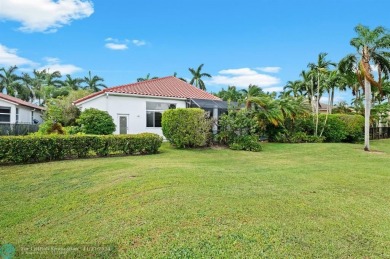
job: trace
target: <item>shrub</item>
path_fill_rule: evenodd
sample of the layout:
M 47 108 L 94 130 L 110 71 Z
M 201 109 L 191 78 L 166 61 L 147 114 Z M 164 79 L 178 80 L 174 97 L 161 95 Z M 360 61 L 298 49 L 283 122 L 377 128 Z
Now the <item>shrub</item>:
M 90 108 L 83 111 L 80 116 L 77 122 L 81 127 L 81 131 L 86 134 L 107 135 L 112 134 L 115 130 L 116 127 L 111 116 L 107 112 L 92 108 Z
M 48 135 L 18 136 L 0 137 L 0 163 L 4 164 L 9 163 L 21 163 L 40 162 L 76 158 L 81 158 L 93 155 L 102 156 L 107 156 L 111 154 L 122 154 L 126 155 L 139 154 L 153 154 L 157 152 L 162 143 L 162 138 L 156 134 L 148 133 L 128 135 L 110 135 L 106 136 L 92 135 Z
M 217 135 L 217 140 L 222 144 L 228 145 L 231 149 L 238 150 L 257 151 L 261 151 L 261 146 L 259 142 L 259 126 L 258 121 L 255 115 L 252 110 L 241 109 L 243 110 L 229 110 L 228 114 L 225 114 L 221 116 L 219 121 L 220 131 Z
M 210 141 L 211 131 L 211 120 L 206 117 L 206 113 L 201 109 L 197 108 L 179 108 L 177 109 L 171 109 L 164 112 L 162 118 L 162 130 L 164 135 L 169 142 L 173 145 L 179 148 L 198 147 L 202 147 L 208 145 Z
M 41 124 L 39 126 L 38 134 L 36 135 L 40 135 L 57 134 L 66 134 L 64 129 L 60 123 L 48 120 Z
M 269 127 L 268 132 L 270 141 L 291 143 L 312 142 L 359 142 L 363 137 L 364 117 L 360 115 L 334 114 L 329 114 L 327 120 L 325 114 L 319 114 L 318 136 L 322 131 L 322 136 L 317 138 L 314 136 L 315 130 L 314 115 L 297 118 L 293 123 L 290 121 L 285 122 L 284 127 Z

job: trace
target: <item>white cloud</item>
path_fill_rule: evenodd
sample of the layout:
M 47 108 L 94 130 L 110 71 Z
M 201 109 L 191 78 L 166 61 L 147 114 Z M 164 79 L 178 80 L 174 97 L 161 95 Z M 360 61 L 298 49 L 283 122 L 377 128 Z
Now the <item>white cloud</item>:
M 281 67 L 274 67 L 270 66 L 268 67 L 257 67 L 256 70 L 257 70 L 268 73 L 279 73 L 281 69 Z
M 135 39 L 131 41 L 133 42 L 132 43 L 136 46 L 137 46 L 137 47 L 146 45 L 146 42 L 142 40 L 140 40 Z
M 82 71 L 83 69 L 74 65 L 70 64 L 61 64 L 60 60 L 57 58 L 49 57 L 44 58 L 44 59 L 47 63 L 47 64 L 41 67 L 37 68 L 38 71 L 45 70 L 52 72 L 57 71 L 61 72 L 62 75 L 71 74 L 75 73 L 76 72 Z
M 219 71 L 218 75 L 213 76 L 208 82 L 209 84 L 222 85 L 233 85 L 237 87 L 243 88 L 247 87 L 251 84 L 260 86 L 266 91 L 272 91 L 277 88 L 280 89 L 280 87 L 275 87 L 275 85 L 279 84 L 280 80 L 279 78 L 264 74 L 262 74 L 252 69 L 248 68 L 241 68 L 237 69 L 228 69 Z
M 128 44 L 117 43 L 109 42 L 111 43 L 107 43 L 106 42 L 105 47 L 112 50 L 124 50 L 128 48 L 127 45 Z
M 5 66 L 13 66 L 34 65 L 35 63 L 28 59 L 18 56 L 17 51 L 17 49 L 12 49 L 0 44 L 0 65 Z
M 88 0 L 61 0 L 57 1 L 51 0 L 1 0 L 0 5 L 0 19 L 16 21 L 21 23 L 19 30 L 26 32 L 56 32 L 58 28 L 69 24 L 74 20 L 82 19 L 90 16 L 94 11 L 92 2 Z

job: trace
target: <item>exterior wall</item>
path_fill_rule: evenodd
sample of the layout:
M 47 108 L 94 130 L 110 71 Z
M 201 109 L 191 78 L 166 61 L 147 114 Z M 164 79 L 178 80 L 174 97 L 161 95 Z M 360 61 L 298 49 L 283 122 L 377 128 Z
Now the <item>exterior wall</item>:
M 32 124 L 31 112 L 34 111 L 34 119 L 38 120 L 40 124 L 43 120 L 42 119 L 42 113 L 40 110 L 36 110 L 32 108 L 24 106 L 14 104 L 0 99 L 0 106 L 5 107 L 10 107 L 11 109 L 10 123 L 15 125 L 16 121 L 16 108 L 20 109 L 19 110 L 19 119 L 18 123 L 31 124 Z
M 161 136 L 163 136 L 161 128 L 146 127 L 146 102 L 158 102 L 176 104 L 177 108 L 186 108 L 186 101 L 179 99 L 162 98 L 144 97 L 121 95 L 103 95 L 94 99 L 90 99 L 84 103 L 76 105 L 83 110 L 90 108 L 94 108 L 108 112 L 113 118 L 116 128 L 115 134 L 119 134 L 119 115 L 128 116 L 128 126 L 127 133 L 131 134 L 147 132 L 159 134 Z

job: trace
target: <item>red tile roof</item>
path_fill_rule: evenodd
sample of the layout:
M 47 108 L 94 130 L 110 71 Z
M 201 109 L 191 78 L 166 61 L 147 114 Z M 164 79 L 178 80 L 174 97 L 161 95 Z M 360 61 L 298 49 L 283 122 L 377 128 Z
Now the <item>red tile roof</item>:
M 41 110 L 45 110 L 45 108 L 31 103 L 25 101 L 18 98 L 14 97 L 1 93 L 0 94 L 0 99 L 3 99 L 19 105 L 26 106 L 32 108 Z
M 168 76 L 170 77 L 166 77 L 139 82 L 130 84 L 107 88 L 99 92 L 94 93 L 78 100 L 74 102 L 76 104 L 82 102 L 99 95 L 106 93 L 117 93 L 135 95 L 155 96 L 160 97 L 182 98 L 197 99 L 220 100 L 221 99 L 207 92 L 197 88 L 192 85 L 185 82 L 173 76 Z

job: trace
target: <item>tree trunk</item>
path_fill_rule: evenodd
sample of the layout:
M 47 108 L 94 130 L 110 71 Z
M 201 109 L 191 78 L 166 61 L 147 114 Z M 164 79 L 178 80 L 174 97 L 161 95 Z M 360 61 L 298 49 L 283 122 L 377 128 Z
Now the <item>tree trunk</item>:
M 320 74 L 318 71 L 317 86 L 317 90 L 316 107 L 316 117 L 315 134 L 316 138 L 318 136 L 318 132 L 319 116 L 319 104 L 320 100 L 319 96 L 320 90 Z
M 369 81 L 365 78 L 364 80 L 365 90 L 365 133 L 364 150 L 366 151 L 370 151 L 370 121 L 371 101 L 371 85 Z

